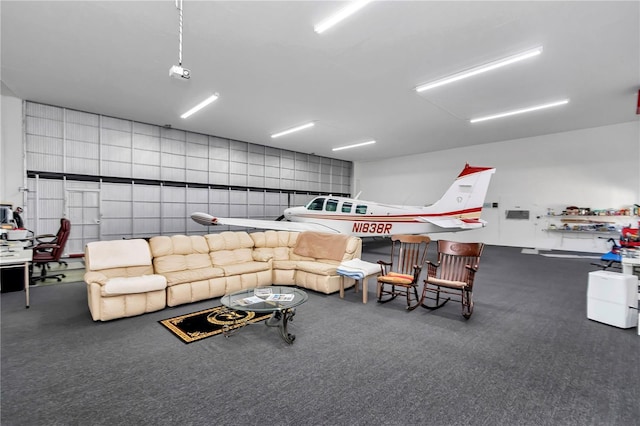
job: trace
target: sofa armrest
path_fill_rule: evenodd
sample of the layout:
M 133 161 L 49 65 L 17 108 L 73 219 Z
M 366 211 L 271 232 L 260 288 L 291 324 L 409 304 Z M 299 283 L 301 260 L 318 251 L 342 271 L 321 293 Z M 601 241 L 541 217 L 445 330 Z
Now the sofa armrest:
M 104 274 L 100 272 L 96 271 L 89 271 L 84 274 L 84 281 L 89 284 L 94 283 L 104 286 L 107 282 L 109 278 Z

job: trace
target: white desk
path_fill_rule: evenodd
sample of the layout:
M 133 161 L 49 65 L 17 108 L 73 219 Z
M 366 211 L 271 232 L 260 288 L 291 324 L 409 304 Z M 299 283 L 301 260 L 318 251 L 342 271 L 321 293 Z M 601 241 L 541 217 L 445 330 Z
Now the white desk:
M 32 260 L 33 251 L 30 249 L 25 250 L 7 251 L 0 251 L 0 269 L 20 267 L 24 267 L 24 283 L 26 299 L 26 308 L 29 308 L 30 301 L 29 300 L 29 288 L 30 284 L 29 265 Z
M 633 275 L 634 273 L 634 269 L 636 269 L 640 270 L 640 257 L 632 257 L 634 258 L 622 256 L 621 262 L 622 266 L 622 272 L 625 274 Z
M 628 257 L 622 256 L 621 265 L 622 263 L 622 272 L 625 274 L 634 275 L 634 274 L 640 277 L 640 257 Z M 638 313 L 638 334 L 640 337 L 640 310 Z M 640 308 L 640 293 L 638 293 L 638 305 Z

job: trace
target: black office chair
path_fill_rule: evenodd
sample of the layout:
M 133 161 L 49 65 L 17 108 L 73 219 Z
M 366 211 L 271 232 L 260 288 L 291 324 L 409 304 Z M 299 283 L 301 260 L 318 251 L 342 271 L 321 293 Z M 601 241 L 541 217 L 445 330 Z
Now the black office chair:
M 32 264 L 40 267 L 40 275 L 36 278 L 32 277 L 32 281 L 44 281 L 50 278 L 54 278 L 60 281 L 66 276 L 63 273 L 49 274 L 47 272 L 50 262 L 57 262 L 61 265 L 67 265 L 67 263 L 61 260 L 64 249 L 70 233 L 70 220 L 63 218 L 60 221 L 60 228 L 58 232 L 55 236 L 51 235 L 43 235 L 36 237 L 37 243 L 33 248 L 33 255 Z M 43 241 L 49 237 L 50 241 Z

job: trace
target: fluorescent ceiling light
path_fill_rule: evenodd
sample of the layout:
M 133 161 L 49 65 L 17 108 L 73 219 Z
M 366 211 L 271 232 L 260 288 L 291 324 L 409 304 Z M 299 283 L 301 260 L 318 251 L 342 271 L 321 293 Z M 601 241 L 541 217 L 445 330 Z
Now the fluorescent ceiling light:
M 481 117 L 475 119 L 471 119 L 469 123 L 475 123 L 483 121 L 515 115 L 534 111 L 554 107 L 564 105 L 568 103 L 570 99 L 565 99 L 563 100 L 549 103 L 526 108 L 511 111 L 493 115 Z
M 543 47 L 540 46 L 533 49 L 514 55 L 479 66 L 435 81 L 418 86 L 414 89 L 418 92 L 422 92 L 437 87 L 460 80 L 502 67 L 538 55 L 542 53 Z
M 215 93 L 200 103 L 183 114 L 182 113 L 181 118 L 185 119 L 192 115 L 213 102 L 219 97 L 219 94 Z
M 315 26 L 314 27 L 314 31 L 319 34 L 323 32 L 341 21 L 351 15 L 365 6 L 373 0 L 358 0 L 356 1 L 352 1 L 345 7 L 336 13 Z
M 276 133 L 271 135 L 271 138 L 275 138 L 291 133 L 308 128 L 314 126 L 314 122 L 311 122 L 304 124 L 278 133 Z
M 349 145 L 335 148 L 332 149 L 332 151 L 336 151 L 353 148 L 359 147 L 376 143 L 375 139 L 370 141 L 364 142 L 356 144 Z

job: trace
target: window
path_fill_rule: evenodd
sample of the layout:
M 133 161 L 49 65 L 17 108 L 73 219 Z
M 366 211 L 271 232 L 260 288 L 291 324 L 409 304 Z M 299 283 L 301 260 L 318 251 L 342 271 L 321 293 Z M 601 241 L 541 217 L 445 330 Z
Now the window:
M 344 202 L 342 206 L 342 207 L 341 211 L 344 213 L 351 213 L 352 207 L 352 203 L 348 202 Z
M 308 204 L 307 209 L 310 210 L 315 210 L 319 211 L 323 209 L 323 206 L 325 199 L 320 197 L 313 200 Z
M 329 212 L 333 212 L 337 211 L 338 200 L 329 199 L 326 204 L 325 210 Z
M 356 214 L 366 214 L 367 210 L 367 206 L 365 205 L 357 205 L 356 208 Z

